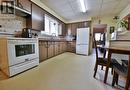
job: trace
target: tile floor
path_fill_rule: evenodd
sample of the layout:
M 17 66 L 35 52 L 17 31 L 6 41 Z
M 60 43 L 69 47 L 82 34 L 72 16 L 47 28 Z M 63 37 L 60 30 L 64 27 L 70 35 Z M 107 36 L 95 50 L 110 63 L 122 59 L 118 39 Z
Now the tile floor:
M 97 79 L 94 79 L 93 76 L 93 70 L 95 62 L 95 55 L 85 56 L 78 55 L 71 53 L 65 53 L 45 61 L 41 63 L 40 64 L 39 66 L 25 72 L 13 77 L 9 79 L 3 80 L 0 81 L 0 90 L 122 90 L 122 88 L 118 89 L 117 87 L 111 87 L 111 81 L 112 77 L 110 73 L 107 85 L 103 83 L 103 79 L 104 71 L 98 70 L 97 75 Z M 125 83 L 121 81 L 120 81 L 120 83 Z

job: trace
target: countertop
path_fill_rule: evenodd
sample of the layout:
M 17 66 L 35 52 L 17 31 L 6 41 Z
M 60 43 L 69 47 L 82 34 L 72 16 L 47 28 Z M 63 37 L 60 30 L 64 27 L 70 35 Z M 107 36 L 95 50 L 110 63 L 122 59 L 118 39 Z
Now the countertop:
M 76 42 L 76 40 L 69 41 L 64 38 L 50 39 L 52 38 L 23 38 L 9 37 L 0 37 L 0 39 L 4 39 L 13 40 L 37 40 L 41 41 L 54 42 Z
M 117 35 L 117 39 L 115 40 L 119 41 L 117 40 L 124 41 L 122 40 L 129 41 L 130 41 L 130 31 L 127 31 L 119 35 Z
M 57 42 L 75 42 L 75 40 L 71 41 L 67 41 L 66 39 L 62 38 L 57 39 L 45 38 L 38 38 L 39 41 L 43 41 L 54 42 L 52 41 Z
M 4 39 L 15 40 L 38 40 L 38 38 L 22 38 L 10 37 L 0 37 L 0 39 Z

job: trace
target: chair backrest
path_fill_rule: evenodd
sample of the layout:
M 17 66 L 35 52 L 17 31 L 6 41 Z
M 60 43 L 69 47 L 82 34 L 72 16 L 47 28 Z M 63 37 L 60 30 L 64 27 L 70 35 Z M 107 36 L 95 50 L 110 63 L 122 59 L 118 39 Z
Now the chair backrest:
M 98 50 L 95 38 L 95 36 L 93 36 L 93 42 L 96 54 L 96 58 L 97 60 L 99 55 L 98 54 Z
M 124 54 L 122 55 L 126 54 L 124 55 L 129 55 L 128 66 L 128 70 L 129 73 L 126 73 L 127 71 L 125 73 L 125 70 L 122 71 L 124 72 L 120 71 L 123 69 L 118 68 L 116 69 L 118 74 L 120 74 L 125 77 L 127 76 L 127 78 L 130 77 L 130 55 L 130 50 L 118 49 L 110 48 L 108 54 L 108 59 L 109 61 L 112 57 L 112 54 Z M 119 66 L 118 65 L 118 67 L 119 67 Z M 122 67 L 122 66 L 121 65 L 121 67 Z M 120 70 L 117 70 L 118 69 Z M 127 75 L 126 76 L 126 74 L 127 74 Z

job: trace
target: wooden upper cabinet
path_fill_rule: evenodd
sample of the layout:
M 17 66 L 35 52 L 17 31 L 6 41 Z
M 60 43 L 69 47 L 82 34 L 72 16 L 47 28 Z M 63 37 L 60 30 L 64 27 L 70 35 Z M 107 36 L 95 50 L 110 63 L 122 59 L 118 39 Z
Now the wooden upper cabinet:
M 84 28 L 92 26 L 91 25 L 91 23 L 86 21 L 82 22 L 79 22 L 78 24 L 78 28 Z
M 78 23 L 78 28 L 82 28 L 83 26 L 83 24 L 82 23 Z
M 71 35 L 76 35 L 76 31 L 78 27 L 78 24 L 74 23 L 72 24 L 67 24 L 67 33 L 68 35 L 70 31 L 71 33 Z
M 71 24 L 67 24 L 66 27 L 66 31 L 67 29 L 66 35 L 70 34 L 67 32 L 71 31 Z
M 43 10 L 41 8 L 34 4 L 32 4 L 32 29 L 41 30 L 45 29 L 44 28 L 44 17 Z
M 62 35 L 65 36 L 66 36 L 67 32 L 66 29 L 66 25 L 62 23 Z
M 72 35 L 76 35 L 77 31 L 77 28 L 82 28 L 91 27 L 91 22 L 89 21 L 86 21 L 82 22 L 70 23 L 66 25 L 66 31 L 67 29 L 66 33 L 67 32 L 70 30 Z M 68 34 L 69 33 L 67 33 L 67 34 Z
M 71 24 L 67 24 L 67 30 L 71 30 Z
M 76 35 L 77 30 L 78 26 L 78 24 L 77 23 L 73 23 L 71 26 L 71 29 L 72 35 Z
M 86 22 L 82 22 L 84 23 L 84 27 L 91 27 L 91 21 L 84 21 Z
M 27 11 L 31 12 L 31 2 L 28 0 L 19 0 L 19 3 L 22 5 L 23 9 L 27 10 Z

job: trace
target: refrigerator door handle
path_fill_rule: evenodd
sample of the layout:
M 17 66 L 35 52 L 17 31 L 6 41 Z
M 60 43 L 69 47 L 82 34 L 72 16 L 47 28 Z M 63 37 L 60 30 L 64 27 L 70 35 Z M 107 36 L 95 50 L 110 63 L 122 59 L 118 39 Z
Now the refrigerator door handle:
M 75 44 L 78 45 L 89 45 L 87 44 Z
M 80 44 L 75 44 L 78 45 L 82 45 Z

